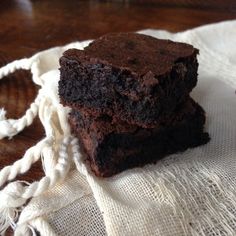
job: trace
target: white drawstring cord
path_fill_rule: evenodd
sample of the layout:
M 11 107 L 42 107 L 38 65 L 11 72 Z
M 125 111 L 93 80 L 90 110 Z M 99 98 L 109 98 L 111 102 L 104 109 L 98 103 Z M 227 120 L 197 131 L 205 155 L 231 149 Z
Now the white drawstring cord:
M 20 69 L 29 70 L 31 69 L 32 64 L 34 61 L 30 59 L 25 58 L 23 59 L 14 61 L 6 65 L 1 68 L 0 69 L 0 79 L 1 79 L 6 76 Z
M 35 56 L 29 59 L 24 59 L 15 61 L 1 68 L 0 69 L 0 79 L 19 69 L 31 70 L 33 81 L 42 86 L 35 100 L 23 116 L 18 119 L 6 119 L 6 112 L 4 109 L 0 109 L 0 139 L 7 137 L 11 138 L 20 132 L 27 126 L 31 125 L 35 117 L 39 114 L 40 119 L 45 129 L 46 137 L 36 145 L 27 150 L 22 159 L 16 161 L 13 165 L 5 167 L 0 171 L 0 189 L 9 181 L 14 180 L 18 174 L 22 174 L 27 172 L 35 162 L 42 158 L 44 165 L 45 175 L 41 180 L 31 183 L 31 184 L 20 181 L 11 182 L 4 188 L 0 192 L 0 235 L 4 234 L 9 226 L 16 230 L 16 235 L 21 235 L 23 231 L 28 234 L 30 233 L 29 227 L 18 226 L 15 222 L 18 218 L 19 213 L 24 204 L 33 197 L 39 196 L 51 188 L 55 186 L 58 182 L 63 181 L 70 169 L 72 158 L 69 154 L 74 147 L 75 143 L 74 139 L 71 140 L 69 126 L 64 124 L 67 112 L 63 107 L 56 107 L 51 99 L 44 90 L 44 85 L 43 81 L 40 77 L 37 63 L 39 63 L 39 59 Z
M 10 225 L 12 221 L 16 220 L 18 214 L 17 208 L 22 207 L 26 202 L 29 199 L 40 195 L 49 189 L 55 186 L 59 182 L 63 180 L 66 176 L 70 168 L 71 161 L 68 153 L 68 149 L 71 145 L 70 141 L 71 137 L 65 137 L 62 141 L 59 150 L 58 157 L 58 161 L 55 167 L 49 175 L 42 178 L 40 181 L 34 182 L 27 186 L 25 186 L 19 181 L 14 182 L 7 185 L 0 193 L 0 234 L 3 234 Z M 16 176 L 17 171 L 11 168 L 7 169 L 4 174 L 11 169 L 14 174 L 12 176 Z
M 26 111 L 24 115 L 21 118 L 17 119 L 6 119 L 6 112 L 4 109 L 0 109 L 0 139 L 7 137 L 11 138 L 20 132 L 26 127 L 32 124 L 32 123 L 38 112 L 38 107 L 40 103 L 42 96 L 41 91 L 39 91 L 38 95 L 35 100 Z M 36 69 L 32 69 L 36 67 L 37 60 L 36 56 L 28 59 L 26 58 L 19 60 L 14 61 L 0 68 L 0 79 L 14 72 L 19 69 L 30 70 L 30 68 L 33 74 L 34 73 L 34 70 L 36 71 Z M 36 75 L 32 74 L 36 81 L 37 80 L 38 74 Z

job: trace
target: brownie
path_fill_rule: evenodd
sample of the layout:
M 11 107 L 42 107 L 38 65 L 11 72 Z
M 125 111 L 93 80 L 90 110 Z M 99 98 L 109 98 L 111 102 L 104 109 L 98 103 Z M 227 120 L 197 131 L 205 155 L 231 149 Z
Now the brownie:
M 197 73 L 198 65 L 197 58 L 198 50 L 192 46 L 184 43 L 179 43 L 168 40 L 163 40 L 140 34 L 132 33 L 116 33 L 106 35 L 94 41 L 83 50 L 71 49 L 67 50 L 60 59 L 60 71 L 59 94 L 62 104 L 69 106 L 76 110 L 84 111 L 94 116 L 108 115 L 115 121 L 124 121 L 147 128 L 154 128 L 159 121 L 160 115 L 168 115 L 172 113 L 178 105 L 184 102 L 197 82 Z
M 125 122 L 113 123 L 111 117 L 104 115 L 96 118 L 85 112 L 81 112 L 74 110 L 70 113 L 69 120 L 74 134 L 79 138 L 81 147 L 83 151 L 87 156 L 87 160 L 92 170 L 97 176 L 108 177 L 127 169 L 144 165 L 148 163 L 152 163 L 169 154 L 183 151 L 189 148 L 198 146 L 207 143 L 209 139 L 209 134 L 204 132 L 205 114 L 202 108 L 196 103 L 192 99 L 188 99 L 176 112 L 157 124 L 155 128 L 143 128 L 136 125 L 131 125 Z

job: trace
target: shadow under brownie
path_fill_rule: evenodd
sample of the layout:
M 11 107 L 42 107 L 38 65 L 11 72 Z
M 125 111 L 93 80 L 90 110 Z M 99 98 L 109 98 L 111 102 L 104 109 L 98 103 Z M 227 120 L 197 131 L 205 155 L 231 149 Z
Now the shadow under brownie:
M 79 139 L 81 147 L 87 156 L 87 160 L 92 170 L 97 176 L 108 177 L 127 169 L 144 165 L 148 163 L 153 163 L 167 155 L 178 152 L 207 143 L 209 140 L 209 134 L 204 132 L 205 117 L 205 113 L 199 105 L 189 98 L 188 101 L 178 107 L 176 111 L 170 116 L 166 117 L 163 121 L 158 123 L 155 128 L 146 129 L 135 125 L 131 125 L 124 122 L 113 123 L 111 117 L 107 116 L 103 116 L 95 118 L 86 112 L 72 111 L 70 115 L 69 119 L 73 132 Z

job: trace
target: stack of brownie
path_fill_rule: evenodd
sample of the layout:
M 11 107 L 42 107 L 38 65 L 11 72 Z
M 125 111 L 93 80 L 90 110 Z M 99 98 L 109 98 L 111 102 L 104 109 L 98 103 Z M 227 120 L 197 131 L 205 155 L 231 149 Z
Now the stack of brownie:
M 61 103 L 72 108 L 69 119 L 73 132 L 79 139 L 81 147 L 92 170 L 97 176 L 108 177 L 127 169 L 154 162 L 167 155 L 178 152 L 207 143 L 210 136 L 204 132 L 205 111 L 188 95 L 196 85 L 198 64 L 197 59 L 198 50 L 187 44 L 158 39 L 148 36 L 132 33 L 119 33 L 106 35 L 96 40 L 83 50 L 71 49 L 66 51 L 60 59 L 60 69 L 59 94 Z

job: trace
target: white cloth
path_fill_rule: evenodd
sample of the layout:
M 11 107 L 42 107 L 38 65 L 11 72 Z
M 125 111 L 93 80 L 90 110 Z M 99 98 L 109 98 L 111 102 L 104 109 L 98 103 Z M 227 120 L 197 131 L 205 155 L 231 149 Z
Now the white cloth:
M 171 155 L 159 161 L 154 165 L 148 165 L 144 167 L 125 171 L 113 177 L 105 179 L 96 178 L 79 159 L 76 163 L 77 170 L 72 166 L 64 181 L 39 196 L 35 197 L 23 208 L 18 222 L 22 225 L 26 223 L 37 230 L 43 235 L 49 235 L 48 231 L 57 235 L 123 235 L 200 236 L 230 236 L 236 235 L 236 98 L 235 90 L 236 86 L 236 21 L 229 21 L 205 26 L 175 34 L 160 30 L 145 30 L 141 32 L 152 36 L 190 43 L 200 49 L 198 83 L 191 95 L 205 110 L 207 115 L 206 130 L 210 133 L 211 141 L 206 145 L 185 151 L 184 153 Z M 38 67 L 38 75 L 42 82 L 42 87 L 45 92 L 54 102 L 54 106 L 61 109 L 57 104 L 58 59 L 64 49 L 72 47 L 82 47 L 88 44 L 88 41 L 82 44 L 78 43 L 71 44 L 63 48 L 56 48 L 41 53 Z M 45 172 L 47 168 L 48 162 L 44 162 Z M 37 219 L 41 219 L 41 224 L 37 223 Z M 66 114 L 68 110 L 62 110 Z

